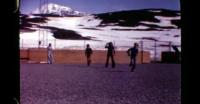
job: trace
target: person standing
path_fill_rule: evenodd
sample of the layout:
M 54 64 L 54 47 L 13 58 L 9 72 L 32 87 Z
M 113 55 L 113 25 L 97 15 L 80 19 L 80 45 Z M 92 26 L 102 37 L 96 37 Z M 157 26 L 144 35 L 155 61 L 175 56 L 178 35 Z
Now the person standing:
M 85 55 L 87 59 L 87 65 L 90 66 L 91 62 L 91 56 L 93 52 L 92 49 L 91 49 L 89 44 L 87 44 L 86 47 L 85 51 Z
M 131 72 L 133 72 L 136 66 L 136 57 L 138 53 L 138 44 L 136 43 L 134 43 L 134 46 L 128 49 L 127 52 L 127 53 L 130 58 L 130 62 L 129 66 L 131 67 L 132 65 Z
M 53 56 L 51 44 L 50 42 L 47 48 L 47 60 L 48 64 L 52 64 L 53 62 Z
M 38 47 L 40 50 L 41 43 L 40 39 L 38 43 Z
M 110 57 L 111 58 L 112 64 L 112 68 L 115 68 L 115 64 L 114 57 L 113 57 L 115 54 L 115 50 L 112 42 L 110 42 L 106 44 L 105 48 L 107 48 L 107 55 L 105 67 L 108 67 L 109 61 Z

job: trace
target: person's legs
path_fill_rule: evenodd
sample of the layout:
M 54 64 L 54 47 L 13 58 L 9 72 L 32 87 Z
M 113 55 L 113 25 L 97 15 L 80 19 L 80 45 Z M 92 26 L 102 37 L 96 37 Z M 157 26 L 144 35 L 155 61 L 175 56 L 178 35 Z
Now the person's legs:
M 90 62 L 88 62 L 90 67 L 91 62 L 91 58 L 90 56 L 88 61 Z
M 51 55 L 47 55 L 47 63 L 50 64 L 51 63 L 50 56 Z
M 89 56 L 87 56 L 87 65 L 90 66 L 91 61 L 91 57 Z
M 89 66 L 89 60 L 87 56 L 87 66 Z
M 111 55 L 112 63 L 112 68 L 115 68 L 115 63 L 113 55 Z
M 132 62 L 133 58 L 131 56 L 130 58 L 130 62 L 129 66 L 132 66 Z
M 52 64 L 52 58 L 53 60 L 52 56 L 51 54 L 49 58 L 50 64 Z
M 48 55 L 47 59 L 47 63 L 50 64 L 50 60 Z
M 109 57 L 110 57 L 107 53 L 107 57 L 105 67 L 108 67 Z
M 133 57 L 133 63 L 131 71 L 135 71 L 134 70 L 136 66 L 136 59 L 137 58 Z

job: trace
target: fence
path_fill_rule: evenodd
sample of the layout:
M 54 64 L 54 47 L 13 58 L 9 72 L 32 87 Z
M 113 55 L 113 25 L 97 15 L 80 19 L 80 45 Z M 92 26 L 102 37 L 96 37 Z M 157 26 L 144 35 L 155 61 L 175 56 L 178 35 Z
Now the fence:
M 169 41 L 155 41 L 157 40 L 151 41 L 145 41 L 143 40 L 139 42 L 140 46 L 140 50 L 143 51 L 149 51 L 151 53 L 151 57 L 152 61 L 157 62 L 157 61 L 161 61 L 161 53 L 164 52 L 173 52 L 174 50 L 173 51 L 172 46 L 176 46 L 180 49 L 182 48 L 180 48 L 181 46 L 177 44 L 179 43 L 173 43 Z
M 59 42 L 57 42 L 57 39 L 50 39 L 47 41 L 46 42 L 42 41 L 38 42 L 38 40 L 30 40 L 32 39 L 26 40 L 20 39 L 20 47 L 21 49 L 34 48 L 46 48 L 48 45 L 48 43 L 51 43 L 54 50 L 55 49 L 76 49 L 81 50 L 85 49 L 86 44 L 91 42 L 89 42 L 84 40 L 80 40 L 75 42 L 72 40 L 59 40 Z M 165 41 L 149 40 L 141 40 L 136 42 L 140 43 L 139 44 L 139 49 L 141 52 L 146 51 L 146 52 L 150 52 L 150 56 L 152 61 L 156 62 L 161 60 L 161 53 L 164 52 L 171 52 L 173 51 L 172 46 L 175 45 L 180 49 L 180 45 L 177 45 L 180 43 L 173 43 L 169 41 Z M 125 46 L 125 48 L 118 48 L 120 47 L 120 43 L 115 43 L 117 42 L 113 41 L 114 44 L 117 48 L 117 50 L 126 50 L 134 45 L 133 44 L 133 43 L 130 44 Z M 93 49 L 96 50 L 100 50 L 105 49 L 104 46 L 106 42 L 100 44 L 96 44 L 90 43 L 97 46 Z M 143 56 L 142 52 L 141 55 Z

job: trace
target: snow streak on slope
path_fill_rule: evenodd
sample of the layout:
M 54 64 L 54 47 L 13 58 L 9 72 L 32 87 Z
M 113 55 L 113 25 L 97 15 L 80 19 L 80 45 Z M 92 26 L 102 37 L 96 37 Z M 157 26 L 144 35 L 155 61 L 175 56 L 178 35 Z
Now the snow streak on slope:
M 177 28 L 177 26 L 172 24 L 171 25 L 171 20 L 175 20 L 179 19 L 180 21 L 180 16 L 174 17 L 169 17 L 159 16 L 155 16 L 156 19 L 161 20 L 160 23 L 148 22 L 145 21 L 140 23 L 151 24 L 157 25 L 162 27 L 163 26 L 171 26 L 175 28 Z

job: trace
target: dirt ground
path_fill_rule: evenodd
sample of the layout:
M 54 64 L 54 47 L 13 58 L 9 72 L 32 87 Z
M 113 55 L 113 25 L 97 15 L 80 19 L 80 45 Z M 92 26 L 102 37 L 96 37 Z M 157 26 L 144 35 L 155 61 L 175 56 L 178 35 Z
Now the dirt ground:
M 134 72 L 130 72 L 130 67 L 126 64 L 118 64 L 113 70 L 110 66 L 106 69 L 103 64 L 93 64 L 89 67 L 82 64 L 77 65 L 69 64 L 21 64 L 20 75 L 20 104 L 181 104 L 181 64 L 138 64 Z

